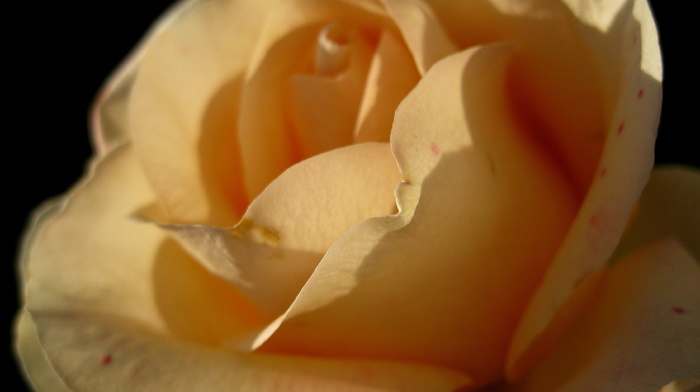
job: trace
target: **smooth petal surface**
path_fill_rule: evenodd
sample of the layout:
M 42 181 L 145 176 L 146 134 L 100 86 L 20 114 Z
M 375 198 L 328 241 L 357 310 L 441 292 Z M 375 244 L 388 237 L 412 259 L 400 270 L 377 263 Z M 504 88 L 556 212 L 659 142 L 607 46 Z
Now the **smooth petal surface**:
M 188 9 L 166 30 L 159 33 L 151 42 L 141 61 L 131 94 L 129 105 L 129 127 L 134 145 L 149 180 L 172 221 L 176 223 L 201 223 L 223 225 L 232 225 L 240 218 L 248 204 L 243 187 L 243 172 L 241 167 L 237 136 L 238 108 L 242 82 L 268 8 L 278 1 L 231 1 L 215 0 L 201 3 Z
M 353 226 L 366 219 L 392 214 L 396 209 L 392 191 L 401 177 L 388 145 L 384 143 L 364 143 L 333 150 L 310 158 L 292 166 L 266 188 L 252 204 L 239 224 L 231 229 L 196 225 L 163 225 L 211 271 L 239 288 L 268 315 L 278 316 L 289 306 L 331 244 Z
M 158 338 L 94 316 L 72 317 L 68 315 L 44 314 L 37 317 L 41 340 L 53 363 L 74 392 L 189 392 L 193 391 L 224 392 L 325 391 L 372 392 L 451 391 L 468 383 L 468 379 L 460 373 L 448 370 L 398 362 L 363 361 L 320 359 L 299 357 L 240 354 L 188 345 Z
M 500 376 L 507 343 L 528 296 L 534 289 L 572 217 L 576 204 L 566 181 L 510 117 L 505 94 L 505 72 L 512 48 L 500 46 L 473 49 L 438 61 L 398 108 L 392 136 L 392 146 L 405 180 L 396 190 L 400 214 L 371 219 L 353 228 L 331 247 L 284 317 L 261 334 L 262 351 L 305 353 L 316 355 L 394 358 L 434 363 L 466 370 L 479 386 Z
M 698 365 L 700 360 L 700 261 L 695 259 L 676 242 L 667 240 L 657 242 L 636 250 L 605 271 L 604 284 L 550 357 L 527 376 L 519 386 L 517 391 L 556 391 L 560 392 L 607 391 L 624 392 L 657 391 L 670 381 L 700 376 Z
M 129 146 L 123 145 L 104 155 L 93 169 L 89 178 L 70 194 L 61 210 L 46 221 L 34 237 L 26 257 L 26 307 L 35 319 L 41 314 L 54 314 L 66 317 L 103 317 L 136 325 L 145 330 L 177 339 L 181 338 L 202 344 L 215 345 L 256 325 L 257 318 L 240 294 L 217 278 L 209 274 L 169 239 L 168 234 L 156 227 L 127 218 L 139 206 L 151 200 L 153 196 Z
M 624 54 L 619 57 L 617 76 L 618 84 L 606 126 L 605 146 L 597 166 L 597 170 L 577 216 L 540 287 L 533 297 L 514 337 L 508 360 L 509 375 L 514 376 L 513 366 L 532 341 L 544 330 L 557 311 L 584 277 L 599 268 L 610 256 L 617 245 L 639 195 L 647 180 L 653 161 L 653 148 L 661 102 L 660 61 L 656 32 L 646 1 L 636 1 L 616 10 L 613 24 L 601 22 L 581 29 L 588 29 L 599 41 L 606 40 Z M 608 13 L 590 13 L 591 18 L 596 15 L 609 21 Z M 589 30 L 607 25 L 607 30 Z M 614 1 L 610 6 L 620 5 Z

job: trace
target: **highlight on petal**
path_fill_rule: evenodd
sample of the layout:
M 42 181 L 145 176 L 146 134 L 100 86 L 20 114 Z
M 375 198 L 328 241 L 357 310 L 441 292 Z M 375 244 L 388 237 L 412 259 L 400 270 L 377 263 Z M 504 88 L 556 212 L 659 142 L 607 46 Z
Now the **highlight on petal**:
M 606 112 L 606 131 L 604 147 L 582 205 L 553 263 L 539 288 L 533 297 L 514 337 L 508 359 L 509 369 L 535 338 L 542 332 L 577 285 L 586 276 L 600 267 L 610 256 L 616 247 L 635 204 L 648 178 L 653 162 L 653 148 L 660 110 L 661 98 L 660 71 L 652 69 L 648 71 L 646 64 L 659 55 L 655 30 L 646 3 L 642 1 L 633 5 L 629 3 L 617 11 L 613 22 L 606 31 L 589 32 L 600 42 L 608 40 L 607 45 L 615 47 L 597 57 L 603 60 L 614 49 L 624 54 L 619 54 L 617 65 L 617 88 L 605 93 L 615 93 L 612 97 L 613 103 Z M 605 83 L 611 82 L 610 70 L 598 74 L 607 74 Z M 597 53 L 596 46 L 592 45 L 591 51 Z M 634 37 L 638 40 L 638 45 L 633 45 Z M 576 28 L 585 30 L 586 26 Z
M 285 352 L 324 356 L 397 358 L 458 368 L 473 376 L 477 387 L 500 377 L 507 343 L 526 301 L 547 265 L 575 211 L 573 193 L 559 171 L 521 131 L 506 108 L 505 74 L 512 49 L 504 45 L 472 49 L 446 58 L 435 64 L 397 110 L 391 145 L 405 179 L 397 189 L 398 215 L 370 219 L 354 227 L 331 247 L 284 316 L 264 331 L 257 343 L 261 352 Z
M 243 77 L 251 58 L 267 8 L 277 4 L 276 0 L 246 2 L 215 0 L 198 3 L 184 12 L 166 30 L 158 32 L 143 54 L 132 89 L 128 106 L 130 136 L 148 179 L 173 222 L 229 225 L 235 223 L 244 211 L 248 203 L 243 191 L 243 179 L 237 137 L 238 105 Z
M 700 357 L 700 264 L 679 243 L 669 240 L 661 240 L 638 249 L 604 271 L 604 283 L 553 353 L 522 380 L 515 391 L 579 391 L 612 390 L 625 392 L 657 391 L 669 382 L 698 376 Z
M 397 211 L 392 191 L 400 179 L 400 173 L 387 143 L 363 143 L 340 148 L 309 158 L 291 167 L 268 186 L 252 204 L 239 224 L 231 228 L 225 228 L 197 225 L 161 225 L 183 244 L 206 268 L 232 284 L 247 296 L 267 315 L 276 317 L 288 307 L 332 243 L 357 223 L 373 217 L 389 215 Z
M 22 311 L 19 315 L 15 323 L 16 351 L 21 361 L 23 370 L 25 375 L 35 390 L 45 392 L 72 392 L 58 376 L 47 358 L 38 340 L 36 328 L 30 316 L 26 311 Z
M 409 51 L 404 42 L 390 32 L 384 31 L 379 39 L 368 73 L 361 103 L 355 124 L 353 141 L 357 143 L 370 141 L 379 142 L 386 142 L 390 141 L 390 135 L 396 109 L 400 103 L 419 81 L 420 75 L 413 62 Z

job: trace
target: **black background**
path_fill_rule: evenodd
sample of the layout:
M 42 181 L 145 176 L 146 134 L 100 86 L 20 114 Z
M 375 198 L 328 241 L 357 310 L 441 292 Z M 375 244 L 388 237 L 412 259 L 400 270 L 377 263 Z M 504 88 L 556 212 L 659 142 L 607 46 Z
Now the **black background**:
M 79 6 L 69 2 L 51 2 L 41 5 L 31 2 L 25 2 L 6 12 L 6 21 L 17 23 L 11 32 L 6 32 L 5 47 L 8 51 L 4 76 L 5 120 L 3 165 L 6 178 L 3 207 L 3 224 L 8 230 L 3 239 L 4 306 L 2 323 L 6 328 L 6 358 L 14 362 L 11 346 L 11 324 L 18 306 L 15 263 L 18 242 L 30 211 L 45 199 L 65 192 L 83 173 L 90 151 L 87 127 L 87 113 L 94 96 L 107 76 L 136 43 L 148 27 L 171 3 L 165 0 L 122 0 L 114 3 L 94 2 Z M 690 137 L 698 133 L 697 63 L 688 56 L 695 48 L 697 20 L 693 13 L 671 1 L 651 0 L 659 28 L 664 58 L 664 101 L 661 124 L 657 144 L 657 163 L 682 163 L 700 166 L 700 148 Z M 19 370 L 12 372 L 5 385 L 17 391 L 26 391 Z

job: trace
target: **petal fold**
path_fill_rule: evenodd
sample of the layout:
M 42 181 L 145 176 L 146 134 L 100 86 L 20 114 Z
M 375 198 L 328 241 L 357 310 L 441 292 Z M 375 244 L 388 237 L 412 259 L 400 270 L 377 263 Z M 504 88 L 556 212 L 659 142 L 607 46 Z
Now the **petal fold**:
M 700 264 L 679 243 L 671 240 L 660 240 L 636 250 L 604 271 L 604 283 L 553 353 L 526 377 L 515 390 L 520 391 L 535 391 L 554 390 L 562 392 L 610 390 L 625 392 L 658 391 L 671 380 L 679 380 L 698 376 L 700 357 Z
M 605 86 L 595 102 L 611 102 L 604 110 L 604 147 L 598 159 L 592 161 L 590 184 L 576 218 L 573 223 L 542 283 L 533 297 L 515 335 L 509 352 L 508 368 L 512 367 L 514 361 L 546 327 L 559 309 L 584 278 L 601 267 L 610 257 L 617 246 L 638 198 L 648 179 L 653 163 L 653 150 L 661 103 L 660 68 L 649 65 L 660 57 L 655 27 L 645 0 L 632 3 L 609 2 L 604 6 L 599 2 L 589 2 L 590 7 L 617 7 L 614 12 L 593 13 L 584 19 L 583 27 L 578 21 L 572 26 L 587 33 L 577 35 L 588 44 L 586 51 L 590 53 L 591 65 Z M 579 13 L 584 11 L 567 9 L 566 13 Z M 592 20 L 594 14 L 601 19 Z M 578 149 L 575 143 L 571 148 Z
M 332 245 L 286 314 L 261 335 L 259 351 L 305 353 L 310 355 L 399 358 L 459 368 L 474 376 L 477 387 L 500 377 L 507 343 L 528 296 L 534 289 L 572 217 L 575 207 L 573 195 L 559 172 L 511 119 L 505 92 L 505 74 L 512 49 L 504 45 L 472 49 L 444 59 L 435 64 L 397 110 L 391 145 L 405 180 L 396 190 L 400 214 L 370 219 L 358 225 Z M 501 288 L 510 287 L 506 296 Z
M 291 167 L 269 185 L 254 201 L 239 224 L 231 228 L 196 225 L 161 225 L 183 244 L 206 268 L 231 283 L 244 293 L 268 315 L 278 316 L 285 310 L 296 296 L 327 249 L 350 228 L 365 219 L 392 214 L 396 209 L 392 191 L 401 178 L 395 161 L 387 143 L 363 143 L 337 149 L 309 158 Z

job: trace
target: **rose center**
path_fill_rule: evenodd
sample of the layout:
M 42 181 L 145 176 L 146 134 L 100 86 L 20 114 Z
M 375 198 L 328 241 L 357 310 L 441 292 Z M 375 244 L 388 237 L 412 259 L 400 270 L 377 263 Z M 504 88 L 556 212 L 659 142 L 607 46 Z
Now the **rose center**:
M 319 74 L 324 75 L 334 75 L 346 69 L 349 63 L 351 54 L 351 41 L 348 32 L 342 25 L 335 23 L 330 23 L 323 28 L 319 33 L 317 38 L 314 62 L 315 71 Z

